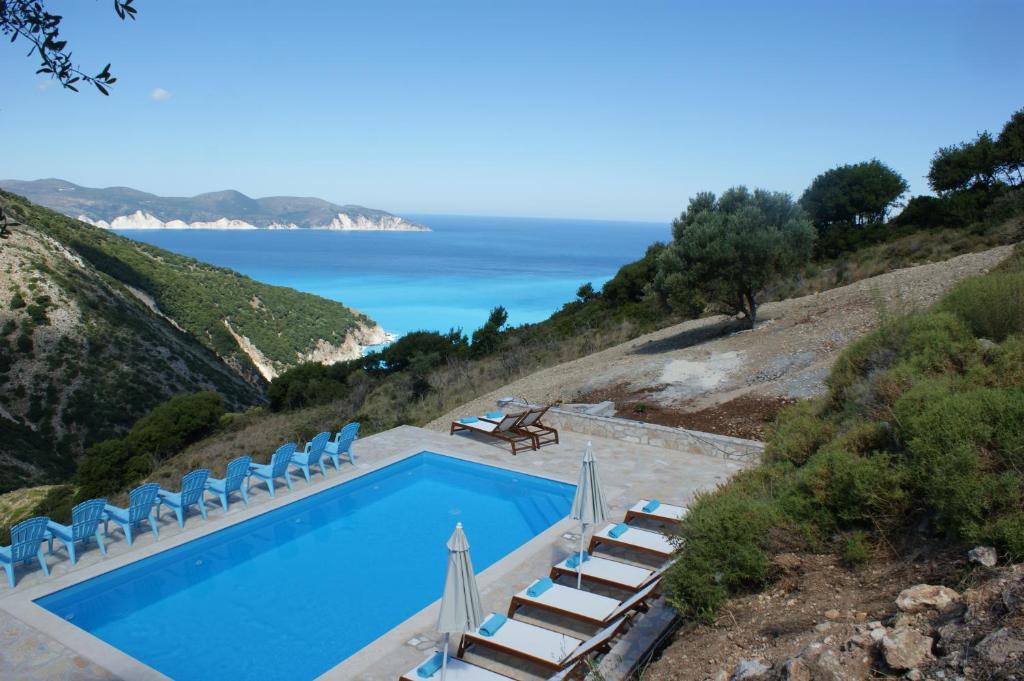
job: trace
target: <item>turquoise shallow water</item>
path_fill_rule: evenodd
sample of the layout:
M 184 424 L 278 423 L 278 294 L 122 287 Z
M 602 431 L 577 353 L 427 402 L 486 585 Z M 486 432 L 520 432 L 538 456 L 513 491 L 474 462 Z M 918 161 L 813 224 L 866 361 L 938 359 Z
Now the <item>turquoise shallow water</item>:
M 446 542 L 457 522 L 463 522 L 475 571 L 479 573 L 568 514 L 575 486 L 428 452 L 424 452 L 341 485 L 37 600 L 37 604 L 178 681 L 223 678 L 268 679 L 314 679 L 441 596 L 447 563 Z M 189 524 L 203 521 L 191 516 Z
M 510 324 L 541 321 L 574 297 L 579 286 L 588 281 L 599 287 L 623 265 L 640 257 L 652 242 L 669 239 L 669 226 L 656 223 L 418 215 L 404 216 L 433 228 L 431 233 L 292 231 L 261 231 L 125 230 L 120 234 L 216 265 L 228 267 L 268 283 L 287 286 L 340 301 L 369 315 L 388 331 L 400 334 L 419 329 L 442 330 L 459 327 L 468 332 L 483 324 L 491 308 L 503 304 L 509 311 Z

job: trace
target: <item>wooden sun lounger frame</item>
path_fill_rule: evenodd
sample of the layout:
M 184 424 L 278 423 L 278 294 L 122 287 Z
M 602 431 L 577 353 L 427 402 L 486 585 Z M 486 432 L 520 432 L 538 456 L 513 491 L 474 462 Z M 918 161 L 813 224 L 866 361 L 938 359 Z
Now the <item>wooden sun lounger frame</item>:
M 601 620 L 592 618 L 575 611 L 562 609 L 539 601 L 525 599 L 517 595 L 513 595 L 507 614 L 508 618 L 513 618 L 518 609 L 525 606 L 544 610 L 562 616 L 602 627 L 607 626 L 618 617 L 625 617 L 627 613 L 618 611 L 625 602 L 634 599 L 645 589 L 649 589 L 648 593 L 638 600 L 627 612 L 637 610 L 644 611 L 649 607 L 647 601 L 654 595 L 658 585 L 656 580 L 648 580 L 642 588 L 628 598 L 619 603 L 608 618 Z
M 517 430 L 534 437 L 537 448 L 547 444 L 559 444 L 559 435 L 557 429 L 544 425 L 541 420 L 546 412 L 550 409 L 550 405 L 546 405 L 538 408 L 531 407 L 524 414 L 524 419 L 532 413 L 538 414 L 532 423 L 528 425 L 517 426 Z
M 534 450 L 538 448 L 537 437 L 530 433 L 517 430 L 517 425 L 530 411 L 526 411 L 519 414 L 509 414 L 503 418 L 518 417 L 517 421 L 505 430 L 498 430 L 486 431 L 475 428 L 470 424 L 464 424 L 458 421 L 452 421 L 450 428 L 450 436 L 460 431 L 465 431 L 485 436 L 490 436 L 508 443 L 511 447 L 513 455 L 525 448 L 522 443 L 529 442 L 529 449 Z M 501 422 L 481 417 L 480 421 L 497 424 Z
M 635 593 L 644 589 L 653 581 L 661 578 L 674 561 L 672 561 L 657 569 L 643 567 L 652 574 L 636 587 L 612 580 L 582 573 L 583 580 Z M 575 568 L 562 567 L 560 563 L 552 566 L 550 576 L 553 580 L 561 576 L 576 578 L 579 573 Z M 613 560 L 613 559 L 600 556 L 605 560 Z M 627 562 L 622 564 L 629 565 Z
M 660 558 L 669 559 L 674 555 L 674 551 L 666 553 L 638 545 L 633 543 L 621 541 L 613 537 L 593 535 L 588 547 L 588 552 L 593 553 L 593 549 L 600 544 L 606 544 L 632 550 Z M 634 528 L 638 530 L 643 528 Z M 649 532 L 652 530 L 644 530 Z
M 647 513 L 641 510 L 639 511 L 628 509 L 625 515 L 624 522 L 627 523 L 634 519 L 642 519 L 669 525 L 678 522 L 687 516 L 688 509 L 684 506 L 678 506 L 684 509 L 684 513 L 679 520 L 675 520 L 659 515 L 651 513 Z
M 560 661 L 555 661 L 550 659 L 535 657 L 515 648 L 501 645 L 483 636 L 479 636 L 472 632 L 466 632 L 463 636 L 458 650 L 457 657 L 462 658 L 469 646 L 475 644 L 532 662 L 536 664 L 555 671 L 574 670 L 584 663 L 586 655 L 582 656 L 566 665 L 567 662 L 577 655 L 579 647 Z M 615 628 L 604 642 L 594 647 L 590 652 L 606 652 L 610 649 L 612 640 L 619 631 L 625 618 L 621 618 L 615 623 Z M 583 646 L 590 641 L 584 640 L 579 645 Z

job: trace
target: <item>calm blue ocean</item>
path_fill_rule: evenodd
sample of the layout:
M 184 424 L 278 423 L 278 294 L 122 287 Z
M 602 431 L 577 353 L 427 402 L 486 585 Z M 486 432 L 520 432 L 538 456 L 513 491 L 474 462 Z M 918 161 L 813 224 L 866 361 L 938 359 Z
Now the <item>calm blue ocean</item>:
M 654 223 L 424 215 L 406 215 L 410 219 L 433 228 L 429 233 L 300 231 L 270 231 L 122 230 L 120 234 L 216 265 L 228 267 L 266 283 L 291 287 L 345 303 L 366 313 L 389 331 L 400 335 L 416 329 L 443 330 L 460 326 L 467 333 L 481 326 L 494 306 L 505 305 L 511 325 L 541 321 L 574 297 L 579 285 L 590 281 L 597 289 L 623 265 L 640 257 L 651 243 L 671 237 L 668 225 Z

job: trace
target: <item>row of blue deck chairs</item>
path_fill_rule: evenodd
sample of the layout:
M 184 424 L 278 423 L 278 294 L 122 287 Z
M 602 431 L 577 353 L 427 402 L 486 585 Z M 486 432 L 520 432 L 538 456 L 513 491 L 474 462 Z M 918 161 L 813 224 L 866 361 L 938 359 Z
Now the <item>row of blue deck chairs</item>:
M 111 521 L 121 528 L 129 545 L 133 544 L 133 528 L 146 521 L 154 535 L 158 538 L 158 520 L 164 504 L 174 511 L 179 527 L 183 528 L 187 511 L 195 505 L 203 519 L 207 519 L 205 492 L 219 497 L 223 510 L 227 513 L 231 495 L 237 492 L 248 507 L 248 490 L 254 478 L 266 484 L 271 497 L 275 496 L 275 480 L 283 479 L 288 488 L 292 488 L 290 466 L 299 469 L 309 484 L 314 467 L 319 467 L 321 475 L 326 476 L 325 461 L 330 461 L 338 471 L 343 459 L 355 465 L 352 444 L 358 436 L 359 423 L 348 423 L 332 440 L 329 431 L 318 434 L 299 452 L 295 443 L 288 443 L 278 448 L 268 464 L 253 463 L 250 456 L 241 456 L 228 463 L 225 478 L 211 478 L 209 469 L 196 469 L 183 476 L 179 493 L 163 490 L 158 483 L 145 483 L 130 491 L 127 509 L 106 503 L 106 499 L 90 499 L 72 508 L 72 525 L 63 525 L 43 516 L 30 518 L 10 528 L 11 546 L 0 548 L 0 563 L 6 571 L 9 585 L 15 587 L 14 569 L 16 564 L 37 559 L 45 575 L 50 575 L 42 550 L 42 543 L 47 541 L 49 554 L 53 554 L 53 541 L 57 538 L 66 548 L 72 565 L 77 564 L 76 545 L 80 541 L 84 546 L 94 537 L 103 555 L 107 553 L 103 537 L 108 535 Z

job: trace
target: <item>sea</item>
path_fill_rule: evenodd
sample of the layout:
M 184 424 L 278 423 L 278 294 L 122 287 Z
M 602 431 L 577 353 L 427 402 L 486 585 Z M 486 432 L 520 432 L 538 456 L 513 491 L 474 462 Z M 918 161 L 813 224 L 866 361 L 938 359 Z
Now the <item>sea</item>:
M 469 334 L 485 322 L 491 309 L 501 304 L 509 311 L 509 325 L 539 322 L 575 298 L 579 286 L 590 281 L 597 290 L 623 265 L 641 257 L 651 243 L 670 239 L 669 224 L 642 222 L 436 215 L 402 215 L 407 219 L 430 227 L 432 232 L 358 232 L 311 230 L 117 230 L 121 235 L 208 263 L 233 269 L 267 284 L 285 286 L 331 299 L 363 312 L 396 337 L 415 330 L 445 331 L 457 327 Z

